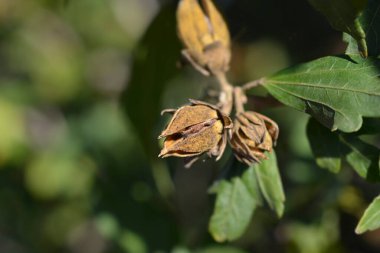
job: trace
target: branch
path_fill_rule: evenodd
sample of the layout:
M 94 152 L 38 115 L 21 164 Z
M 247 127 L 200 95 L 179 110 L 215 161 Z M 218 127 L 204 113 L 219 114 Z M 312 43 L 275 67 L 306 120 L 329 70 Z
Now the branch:
M 262 78 L 255 80 L 247 83 L 242 86 L 242 90 L 245 91 L 246 91 L 253 88 L 264 84 L 265 78 Z
M 237 114 L 245 112 L 244 111 L 244 105 L 247 101 L 247 98 L 243 90 L 242 91 L 242 87 L 235 87 L 234 90 L 234 95 L 235 109 Z
M 216 80 L 217 80 L 221 90 L 219 97 L 219 105 L 221 109 L 221 111 L 227 115 L 230 115 L 233 105 L 233 87 L 228 81 L 224 72 L 219 72 L 215 74 Z

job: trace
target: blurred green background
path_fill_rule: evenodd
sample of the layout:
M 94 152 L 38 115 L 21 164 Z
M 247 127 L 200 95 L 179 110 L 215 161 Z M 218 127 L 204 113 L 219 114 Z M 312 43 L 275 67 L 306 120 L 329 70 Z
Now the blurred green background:
M 360 236 L 354 235 L 354 229 L 362 211 L 380 189 L 359 179 L 348 169 L 335 176 L 316 167 L 305 135 L 306 115 L 277 105 L 261 97 L 256 100 L 255 109 L 269 115 L 279 123 L 281 131 L 277 152 L 287 198 L 285 216 L 280 221 L 267 209 L 257 210 L 246 234 L 236 242 L 217 245 L 207 232 L 207 223 L 213 207 L 213 198 L 206 193 L 209 186 L 219 175 L 219 170 L 228 163 L 231 152 L 227 150 L 224 159 L 218 163 L 207 161 L 198 163 L 189 170 L 185 170 L 180 159 L 159 160 L 157 156 L 159 148 L 158 135 L 169 118 L 158 115 L 162 109 L 182 106 L 188 98 L 211 99 L 206 91 L 215 87 L 214 82 L 201 76 L 189 67 L 178 68 L 180 46 L 175 29 L 175 1 L 140 0 L 0 0 L 0 253 L 53 252 L 95 253 L 110 252 L 143 253 L 147 252 L 200 253 L 288 252 L 312 253 L 333 252 L 380 252 L 380 230 Z M 332 30 L 322 16 L 314 11 L 305 0 L 290 1 L 274 0 L 217 0 L 217 4 L 228 21 L 234 45 L 230 80 L 238 85 L 272 73 L 290 65 L 327 55 L 343 53 L 345 46 L 341 41 L 341 34 Z M 264 92 L 258 88 L 256 96 L 265 96 Z

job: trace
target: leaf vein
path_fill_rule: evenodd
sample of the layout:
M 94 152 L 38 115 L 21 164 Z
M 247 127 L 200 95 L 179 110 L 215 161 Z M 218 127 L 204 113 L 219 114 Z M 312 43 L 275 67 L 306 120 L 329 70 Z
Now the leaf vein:
M 281 88 L 278 86 L 276 86 L 276 87 L 284 92 L 299 98 L 306 101 L 310 101 L 321 104 L 328 107 L 332 108 L 335 111 L 341 115 L 346 119 L 349 121 L 350 121 L 348 117 L 346 116 L 344 112 L 336 108 L 332 105 L 330 105 L 324 102 L 318 101 L 308 98 L 306 98 L 302 96 L 291 92 L 285 89 Z
M 322 89 L 328 89 L 346 92 L 360 93 L 371 96 L 375 95 L 376 96 L 380 96 L 380 93 L 375 92 L 371 92 L 362 90 L 350 89 L 345 89 L 341 87 L 318 85 L 307 83 L 297 82 L 281 81 L 275 80 L 271 80 L 269 81 L 275 84 L 284 84 L 297 86 L 301 86 L 312 87 Z

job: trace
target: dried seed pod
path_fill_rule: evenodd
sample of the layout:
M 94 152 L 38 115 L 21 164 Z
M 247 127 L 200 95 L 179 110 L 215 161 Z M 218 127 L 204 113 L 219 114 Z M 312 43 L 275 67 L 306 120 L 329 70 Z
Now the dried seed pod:
M 255 112 L 247 111 L 246 112 L 238 113 L 234 122 L 234 126 L 230 136 L 230 143 L 235 155 L 238 160 L 247 164 L 248 165 L 258 162 L 263 159 L 268 159 L 264 153 L 267 151 L 271 151 L 273 146 L 275 144 L 278 137 L 279 131 L 277 124 L 272 120 L 265 116 Z
M 220 72 L 226 72 L 229 68 L 229 64 L 231 56 L 230 47 L 230 36 L 227 26 L 222 17 L 214 5 L 211 0 L 202 0 L 202 7 L 197 0 L 180 0 L 177 10 L 177 14 L 178 34 L 186 49 L 182 53 L 192 65 L 201 72 L 206 75 L 219 73 Z
M 165 138 L 164 142 L 164 146 L 159 156 L 163 158 L 171 156 L 184 157 L 193 157 L 198 158 L 201 154 L 206 153 L 210 156 L 217 156 L 216 161 L 223 155 L 227 140 L 227 134 L 226 129 L 232 127 L 232 122 L 230 118 L 222 113 L 214 106 L 200 101 L 190 100 L 191 104 L 182 107 L 176 110 L 171 120 L 166 128 L 158 138 Z

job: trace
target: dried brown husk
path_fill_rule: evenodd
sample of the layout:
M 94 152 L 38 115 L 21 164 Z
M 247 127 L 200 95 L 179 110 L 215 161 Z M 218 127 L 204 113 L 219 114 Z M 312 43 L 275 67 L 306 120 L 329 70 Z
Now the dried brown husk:
M 179 37 L 185 46 L 185 53 L 192 59 L 189 59 L 191 63 L 199 65 L 202 68 L 214 74 L 221 72 L 225 72 L 229 69 L 229 65 L 231 56 L 230 47 L 230 35 L 226 24 L 221 15 L 211 0 L 201 0 L 202 6 L 200 5 L 198 0 L 181 0 L 178 5 L 177 12 L 177 24 Z
M 232 127 L 232 122 L 230 118 L 218 110 L 218 108 L 204 102 L 194 100 L 190 100 L 191 104 L 182 107 L 174 111 L 174 115 L 166 128 L 158 138 L 165 138 L 163 148 L 158 156 L 163 158 L 171 156 L 182 157 L 198 157 L 206 152 L 210 157 L 215 156 L 217 160 L 221 157 L 226 146 L 227 138 L 226 128 L 227 129 Z
M 267 159 L 265 152 L 271 152 L 277 140 L 279 132 L 277 124 L 269 118 L 261 114 L 250 111 L 245 111 L 237 114 L 234 122 L 234 126 L 231 132 L 230 141 L 231 146 L 234 152 L 235 157 L 240 161 L 248 165 L 251 165 L 255 163 L 259 163 L 262 159 Z

